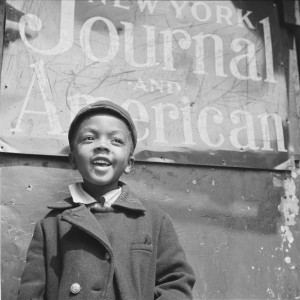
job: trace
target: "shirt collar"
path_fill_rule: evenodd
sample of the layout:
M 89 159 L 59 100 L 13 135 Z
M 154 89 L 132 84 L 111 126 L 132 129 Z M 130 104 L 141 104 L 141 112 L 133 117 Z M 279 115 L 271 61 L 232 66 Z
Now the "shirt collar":
M 96 199 L 91 196 L 86 192 L 84 190 L 82 186 L 82 182 L 78 182 L 70 185 L 69 186 L 70 193 L 72 197 L 73 203 L 76 203 L 88 205 L 97 202 Z M 111 191 L 107 193 L 102 196 L 104 199 L 104 206 L 107 207 L 111 207 L 111 206 L 117 199 L 120 195 L 122 190 L 120 186 L 119 188 Z

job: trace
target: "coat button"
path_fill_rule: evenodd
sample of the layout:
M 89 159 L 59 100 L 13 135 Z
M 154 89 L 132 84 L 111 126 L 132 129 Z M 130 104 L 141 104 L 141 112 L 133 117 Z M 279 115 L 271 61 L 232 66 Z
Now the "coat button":
M 106 252 L 104 256 L 105 260 L 109 260 L 110 258 L 111 257 L 109 252 Z
M 144 240 L 144 244 L 147 245 L 151 245 L 151 237 L 147 234 L 146 233 Z
M 70 292 L 73 294 L 78 294 L 80 292 L 81 288 L 80 284 L 76 283 L 73 283 L 70 288 Z

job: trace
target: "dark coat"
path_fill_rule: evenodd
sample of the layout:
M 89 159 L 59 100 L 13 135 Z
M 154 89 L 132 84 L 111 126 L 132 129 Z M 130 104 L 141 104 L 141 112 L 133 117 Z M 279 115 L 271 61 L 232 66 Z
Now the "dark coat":
M 118 215 L 113 238 L 110 242 L 99 222 L 86 206 L 73 204 L 70 198 L 52 207 L 52 211 L 43 219 L 36 224 L 33 237 L 28 252 L 26 265 L 21 281 L 21 286 L 19 292 L 19 300 L 39 299 L 56 300 L 76 299 L 88 300 L 97 299 L 138 300 L 179 300 L 192 299 L 192 289 L 195 280 L 193 272 L 187 261 L 169 216 L 161 210 L 147 201 L 140 200 L 123 184 L 121 194 L 113 206 Z M 80 290 L 77 294 L 70 292 L 71 285 L 77 282 L 80 286 Z

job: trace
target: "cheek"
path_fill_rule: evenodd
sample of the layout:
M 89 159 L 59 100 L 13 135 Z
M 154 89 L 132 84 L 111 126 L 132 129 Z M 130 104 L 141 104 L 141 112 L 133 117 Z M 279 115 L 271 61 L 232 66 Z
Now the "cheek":
M 87 159 L 84 157 L 80 156 L 76 158 L 76 162 L 77 166 L 78 166 L 82 167 L 87 166 Z
M 76 165 L 78 169 L 79 169 L 87 165 L 87 158 L 83 155 L 82 155 L 79 153 L 77 153 L 74 157 L 74 162 Z

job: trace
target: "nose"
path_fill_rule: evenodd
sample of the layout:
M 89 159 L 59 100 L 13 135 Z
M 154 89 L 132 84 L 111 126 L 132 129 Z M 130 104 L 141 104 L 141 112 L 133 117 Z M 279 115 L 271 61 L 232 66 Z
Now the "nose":
M 100 152 L 98 151 L 103 152 L 101 151 L 105 152 L 109 152 L 110 151 L 109 142 L 109 141 L 103 138 L 101 138 L 96 141 L 94 150 Z

